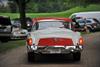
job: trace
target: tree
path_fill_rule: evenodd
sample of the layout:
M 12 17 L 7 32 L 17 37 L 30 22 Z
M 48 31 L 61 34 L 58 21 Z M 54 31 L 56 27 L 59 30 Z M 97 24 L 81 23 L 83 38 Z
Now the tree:
M 16 13 L 17 11 L 17 6 L 15 2 L 11 1 L 9 2 L 8 2 L 11 14 L 12 13 Z
M 21 25 L 23 25 L 20 27 L 25 28 L 27 27 L 26 22 L 25 18 L 26 19 L 25 9 L 26 5 L 30 0 L 15 0 L 15 1 L 17 4 L 19 8 L 20 16 Z
M 26 17 L 25 10 L 26 4 L 31 0 L 10 0 L 8 1 L 13 1 L 18 5 L 20 16 L 21 26 L 22 28 L 26 28 L 26 19 L 25 21 Z

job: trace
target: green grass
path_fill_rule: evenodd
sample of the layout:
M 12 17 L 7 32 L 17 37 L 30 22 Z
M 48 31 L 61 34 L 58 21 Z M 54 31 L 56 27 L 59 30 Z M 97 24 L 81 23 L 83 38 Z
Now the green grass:
M 90 5 L 85 8 L 83 7 L 76 7 L 69 10 L 63 11 L 63 12 L 49 13 L 28 13 L 26 14 L 27 16 L 32 18 L 39 17 L 68 17 L 73 13 L 78 12 L 91 11 L 100 11 L 100 5 Z M 17 13 L 0 13 L 0 15 L 6 16 L 10 16 L 13 20 L 13 18 L 18 18 L 19 16 L 19 14 Z
M 25 45 L 25 40 L 18 40 L 14 41 L 9 41 L 5 43 L 0 43 L 0 53 L 5 52 L 14 48 L 19 48 L 17 47 Z

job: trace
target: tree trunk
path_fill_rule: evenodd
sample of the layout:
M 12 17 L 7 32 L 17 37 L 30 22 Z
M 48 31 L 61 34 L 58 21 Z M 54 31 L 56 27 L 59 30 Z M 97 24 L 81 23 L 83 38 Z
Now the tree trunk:
M 21 27 L 25 29 L 26 29 L 26 26 L 27 28 L 25 17 L 26 19 L 25 8 L 25 3 L 26 5 L 25 0 L 18 0 L 20 1 L 19 4 L 19 11 L 20 15 Z

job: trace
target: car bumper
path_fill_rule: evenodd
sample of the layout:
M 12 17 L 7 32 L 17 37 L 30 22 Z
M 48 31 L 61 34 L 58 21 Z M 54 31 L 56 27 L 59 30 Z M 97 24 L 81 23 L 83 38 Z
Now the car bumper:
M 28 34 L 13 34 L 11 37 L 11 39 L 26 39 L 27 35 Z
M 28 48 L 28 52 L 40 53 L 41 54 L 67 54 L 71 53 L 80 52 L 83 50 L 83 46 L 72 46 L 60 47 L 56 46 L 50 47 L 39 47 L 35 50 L 31 49 L 34 48 L 29 46 L 26 48 Z
M 26 39 L 28 37 L 26 36 L 12 36 L 11 39 Z

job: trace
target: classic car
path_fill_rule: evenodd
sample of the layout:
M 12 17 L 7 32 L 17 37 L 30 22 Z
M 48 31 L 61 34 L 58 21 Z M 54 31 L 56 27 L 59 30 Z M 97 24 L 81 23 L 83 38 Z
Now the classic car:
M 63 54 L 67 55 L 68 54 L 72 54 L 73 59 L 79 61 L 81 58 L 81 52 L 83 48 L 84 41 L 82 37 L 79 32 L 76 32 L 71 30 L 72 26 L 71 27 L 72 20 L 69 18 L 34 18 L 33 21 L 33 25 L 31 31 L 30 31 L 26 40 L 27 52 L 28 56 L 28 60 L 31 61 L 35 60 L 35 61 L 40 59 L 36 58 L 38 57 L 42 54 L 43 55 L 51 54 L 49 55 L 53 54 Z

